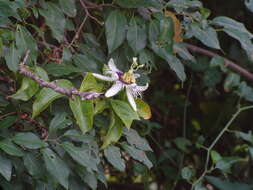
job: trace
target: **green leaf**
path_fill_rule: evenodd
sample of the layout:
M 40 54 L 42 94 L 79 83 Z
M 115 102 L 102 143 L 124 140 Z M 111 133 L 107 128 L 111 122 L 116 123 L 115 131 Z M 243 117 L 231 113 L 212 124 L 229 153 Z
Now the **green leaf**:
M 9 140 L 3 140 L 1 141 L 0 142 L 0 149 L 1 149 L 7 153 L 8 154 L 14 156 L 22 157 L 24 154 L 21 150 L 20 148 L 19 148 Z
M 194 177 L 196 172 L 195 169 L 189 167 L 185 167 L 181 170 L 181 174 L 182 178 L 188 181 L 190 181 L 192 177 Z
M 87 185 L 88 183 L 88 185 L 91 189 L 96 190 L 97 188 L 97 179 L 93 172 L 86 171 L 84 177 L 83 176 L 83 180 Z
M 228 181 L 223 181 L 216 177 L 208 176 L 204 177 L 212 184 L 217 188 L 220 190 L 252 190 L 252 185 L 245 184 L 239 183 L 232 183 Z
M 11 16 L 18 17 L 17 12 L 15 10 L 11 8 L 10 3 L 12 2 L 6 1 L 0 1 L 0 17 L 9 17 Z
M 166 53 L 172 53 L 173 42 L 174 32 L 174 26 L 173 21 L 171 17 L 163 17 L 160 21 L 160 32 L 159 34 L 157 43 L 161 46 L 166 46 L 166 49 L 169 51 Z
M 64 13 L 70 17 L 75 17 L 77 12 L 75 4 L 75 1 L 65 0 L 59 0 L 60 5 Z
M 190 62 L 196 63 L 196 60 L 194 56 L 192 56 L 186 47 L 184 43 L 176 43 L 174 42 L 173 46 L 174 52 L 178 54 L 182 59 L 192 61 Z
M 167 54 L 166 57 L 167 62 L 173 71 L 175 71 L 175 72 L 177 76 L 182 82 L 186 80 L 186 76 L 183 64 L 181 62 L 177 57 Z
M 58 93 L 51 89 L 47 88 L 43 88 L 36 97 L 35 101 L 33 104 L 33 112 L 32 116 L 33 118 L 40 114 L 43 111 L 55 100 L 64 96 L 63 94 Z M 62 79 L 56 81 L 57 86 L 64 88 L 69 89 L 73 88 L 73 86 L 71 82 L 67 80 Z
M 139 136 L 139 135 L 136 130 L 130 129 L 124 129 L 123 132 L 126 137 L 127 141 L 130 145 L 134 146 L 139 149 L 145 151 L 152 151 L 152 150 L 146 139 L 143 138 Z
M 181 150 L 185 152 L 188 152 L 189 151 L 187 147 L 190 146 L 191 146 L 192 142 L 187 139 L 182 137 L 178 137 L 173 140 L 177 147 Z
M 47 148 L 46 149 L 42 149 L 41 152 L 42 152 L 44 161 L 45 161 L 46 167 L 49 173 L 63 186 L 67 189 L 68 189 L 68 179 L 70 172 L 70 170 L 64 161 L 61 160 L 51 149 Z
M 244 133 L 240 131 L 235 131 L 235 135 L 239 138 L 241 138 L 246 141 L 252 144 L 253 144 L 253 136 L 251 131 L 247 132 L 249 133 Z
M 215 151 L 211 151 L 211 156 L 213 163 L 216 163 L 222 159 L 221 155 L 217 152 Z
M 75 147 L 72 143 L 68 142 L 63 142 L 62 145 L 66 152 L 78 163 L 83 166 L 87 168 L 89 168 L 95 171 L 97 171 L 96 160 L 90 156 L 86 150 L 80 147 Z
M 226 173 L 230 173 L 231 168 L 233 164 L 239 162 L 243 160 L 242 158 L 238 157 L 224 157 L 216 163 L 216 168 L 220 169 L 221 170 Z
M 239 86 L 240 82 L 240 75 L 236 74 L 231 72 L 231 73 L 228 74 L 225 80 L 224 85 L 224 89 L 227 93 L 228 92 L 234 88 L 235 87 Z
M 51 63 L 45 64 L 47 65 L 43 68 L 48 72 L 49 75 L 57 76 L 56 77 L 60 76 L 64 76 L 69 75 L 73 73 L 77 73 L 81 70 L 69 63 L 64 63 L 64 62 L 60 64 L 55 63 Z
M 136 54 L 137 54 L 146 47 L 146 39 L 147 41 L 146 29 L 145 25 L 139 25 L 137 24 L 137 20 L 136 18 L 132 18 L 130 22 L 130 26 L 128 28 L 127 35 L 127 39 L 128 43 L 134 52 Z
M 242 47 L 246 52 L 251 60 L 253 60 L 252 51 L 253 53 L 253 44 L 251 40 L 253 38 L 253 34 L 248 31 L 243 24 L 232 19 L 227 17 L 221 16 L 213 19 L 213 23 L 215 24 L 223 27 L 223 31 L 225 32 L 230 36 L 236 39 L 240 42 Z
M 28 153 L 23 157 L 24 165 L 25 166 L 27 170 L 30 175 L 36 177 L 40 177 L 42 176 L 44 171 L 43 172 L 43 168 L 41 164 L 41 160 L 39 159 L 38 154 L 36 157 L 36 155 L 32 153 Z
M 12 180 L 11 179 L 12 171 L 12 164 L 10 160 L 0 155 L 0 172 L 3 177 L 8 181 Z
M 153 2 L 150 0 L 116 0 L 115 2 L 119 5 L 124 8 L 135 8 L 150 7 L 154 6 L 157 7 L 159 5 L 158 2 Z
M 17 49 L 20 51 L 21 55 L 25 55 L 24 54 L 28 49 L 30 52 L 28 59 L 28 63 L 31 59 L 31 61 L 36 61 L 38 53 L 38 49 L 37 44 L 35 40 L 28 30 L 25 27 L 18 25 L 16 35 L 15 33 L 15 38 Z
M 132 123 L 134 119 L 138 120 L 139 118 L 136 112 L 131 108 L 129 104 L 123 101 L 117 100 L 110 100 L 111 105 L 113 109 L 116 114 L 122 121 L 129 130 L 130 128 Z
M 95 60 L 91 57 L 87 55 L 83 54 L 75 54 L 73 57 L 74 62 L 77 67 L 78 67 L 80 73 L 81 72 L 98 72 L 98 66 Z
M 46 23 L 52 31 L 53 37 L 57 39 L 60 43 L 63 40 L 64 36 L 66 21 L 63 13 L 59 6 L 56 5 L 56 4 L 49 2 L 47 2 L 42 5 L 44 5 L 43 9 L 40 9 L 39 12 L 45 19 L 46 21 Z
M 39 84 L 33 80 L 27 77 L 24 77 L 22 80 L 21 86 L 18 91 L 14 94 L 9 97 L 19 100 L 26 101 L 30 99 L 31 97 L 35 95 L 39 88 Z
M 94 108 L 93 101 L 91 100 L 81 100 L 81 98 L 76 96 L 72 99 L 74 100 L 70 99 L 69 100 L 70 107 L 73 113 L 77 123 L 82 131 L 84 133 L 85 133 L 92 129 L 93 125 Z
M 106 136 L 105 136 L 103 144 L 101 148 L 103 149 L 105 148 L 112 143 L 114 143 L 118 141 L 122 135 L 123 127 L 124 124 L 122 122 L 113 112 L 111 112 L 111 116 L 110 121 L 109 128 Z
M 109 147 L 104 150 L 104 153 L 106 158 L 114 167 L 120 171 L 125 171 L 125 162 L 122 158 L 121 155 L 120 150 L 119 148 L 112 145 L 109 146 Z
M 55 116 L 51 121 L 49 127 L 49 134 L 51 134 L 55 133 L 58 129 L 62 129 L 66 127 L 67 126 L 68 126 L 72 123 L 71 120 L 66 119 L 67 114 L 64 112 L 57 112 Z
M 197 24 L 192 24 L 191 27 L 191 29 L 195 37 L 200 40 L 203 44 L 209 47 L 217 49 L 220 49 L 220 46 L 216 31 L 211 27 L 208 27 L 203 29 Z
M 129 153 L 129 154 L 132 158 L 141 162 L 146 165 L 149 169 L 153 166 L 152 162 L 148 159 L 144 151 L 140 150 L 137 149 L 133 147 L 126 144 L 124 144 L 122 145 L 126 152 Z
M 239 96 L 244 98 L 249 101 L 253 102 L 253 88 L 247 85 L 248 84 L 244 81 L 242 82 L 241 82 L 237 91 L 236 92 Z
M 80 90 L 81 92 L 92 91 L 101 92 L 102 88 L 102 86 L 98 84 L 95 78 L 92 74 L 93 73 L 87 73 L 84 78 L 81 85 Z
M 1 119 L 0 124 L 0 129 L 8 128 L 12 126 L 17 120 L 17 116 L 7 116 L 9 117 L 4 117 L 6 118 Z
M 204 83 L 205 86 L 213 88 L 217 84 L 222 80 L 222 74 L 220 70 L 216 68 L 212 67 L 213 68 L 209 68 L 204 74 L 204 75 L 203 79 Z
M 246 6 L 252 13 L 253 11 L 253 0 L 244 0 Z
M 20 61 L 19 63 L 21 56 L 20 51 L 17 50 L 15 46 L 15 43 L 12 43 L 9 48 L 6 54 L 5 59 L 6 63 L 8 67 L 11 71 L 16 72 L 19 70 L 19 65 Z
M 47 144 L 43 141 L 38 138 L 34 133 L 29 132 L 26 132 L 22 133 L 18 133 L 11 139 L 17 144 L 23 146 L 30 149 L 36 149 L 41 148 L 47 146 Z
M 111 12 L 106 20 L 105 24 L 106 36 L 109 53 L 111 53 L 120 46 L 123 42 L 125 38 L 126 30 L 126 26 L 127 22 L 126 18 L 122 12 L 117 10 Z

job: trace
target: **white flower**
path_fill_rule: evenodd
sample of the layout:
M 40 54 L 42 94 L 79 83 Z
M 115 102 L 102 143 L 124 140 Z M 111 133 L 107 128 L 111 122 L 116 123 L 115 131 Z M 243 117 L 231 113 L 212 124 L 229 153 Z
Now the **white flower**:
M 110 89 L 106 91 L 105 96 L 106 97 L 111 97 L 115 95 L 121 91 L 121 90 L 126 89 L 126 94 L 129 102 L 132 107 L 136 112 L 137 110 L 136 104 L 134 98 L 136 98 L 142 95 L 140 94 L 148 88 L 148 83 L 144 86 L 138 86 L 136 83 L 136 78 L 140 77 L 140 75 L 133 72 L 137 70 L 137 69 L 141 67 L 142 66 L 138 66 L 137 62 L 137 58 L 133 58 L 133 64 L 131 68 L 128 72 L 124 73 L 117 68 L 114 63 L 113 59 L 111 58 L 108 63 L 108 68 L 105 72 L 106 76 L 94 73 L 92 74 L 97 78 L 106 81 L 114 82 L 114 83 Z

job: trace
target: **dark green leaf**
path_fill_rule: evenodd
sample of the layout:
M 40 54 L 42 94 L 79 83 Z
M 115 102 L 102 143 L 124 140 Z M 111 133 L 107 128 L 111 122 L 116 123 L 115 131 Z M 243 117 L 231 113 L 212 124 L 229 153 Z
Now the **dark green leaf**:
M 194 176 L 196 172 L 193 168 L 188 167 L 184 167 L 181 171 L 181 174 L 182 178 L 188 181 L 190 181 L 193 176 L 194 178 Z
M 253 11 L 253 0 L 244 0 L 246 6 L 252 13 Z
M 83 181 L 87 184 L 88 184 L 88 185 L 91 189 L 96 190 L 97 188 L 97 179 L 93 172 L 91 172 L 87 171 L 85 174 L 84 179 L 83 177 Z
M 119 148 L 112 145 L 109 146 L 109 147 L 104 150 L 104 153 L 106 158 L 114 167 L 120 171 L 124 172 L 126 165 L 125 167 L 125 162 L 122 158 L 121 155 L 120 150 Z
M 12 171 L 12 164 L 10 160 L 0 155 L 0 172 L 3 177 L 8 181 L 12 180 L 11 179 Z
M 28 153 L 23 157 L 24 165 L 29 173 L 31 175 L 35 177 L 41 177 L 44 171 L 43 170 L 42 166 L 41 161 L 38 156 L 39 155 L 36 155 L 32 153 Z
M 33 105 L 33 112 L 32 117 L 36 117 L 38 115 L 43 111 L 55 100 L 59 98 L 65 96 L 63 95 L 58 93 L 51 89 L 47 88 L 43 88 L 36 97 L 35 101 Z M 63 80 L 57 80 L 56 83 L 58 86 L 64 88 L 69 89 L 73 88 L 73 86 L 71 82 L 67 80 L 61 79 Z
M 128 43 L 132 49 L 135 53 L 136 54 L 137 54 L 143 49 L 146 47 L 146 39 L 147 41 L 146 29 L 145 25 L 140 26 L 140 25 L 137 24 L 137 20 L 134 18 L 132 19 L 131 20 L 129 28 L 128 26 L 127 37 Z
M 10 116 L 3 118 L 0 122 L 0 129 L 7 128 L 11 127 L 16 121 L 17 120 L 17 116 Z
M 69 0 L 60 0 L 59 2 L 62 8 L 63 12 L 69 16 L 70 17 L 75 17 L 77 12 L 75 4 L 75 1 Z
M 238 157 L 221 157 L 223 158 L 216 163 L 216 168 L 220 169 L 221 170 L 226 173 L 229 173 L 233 164 L 243 160 L 242 158 Z
M 69 63 L 63 63 L 59 64 L 55 63 L 50 63 L 48 64 L 43 68 L 48 72 L 49 75 L 58 76 L 56 77 L 61 76 L 65 76 L 73 73 L 77 73 L 81 70 Z
M 42 149 L 41 152 L 42 152 L 44 161 L 45 161 L 46 167 L 49 173 L 63 186 L 67 189 L 68 189 L 68 179 L 70 172 L 70 170 L 64 161 L 61 160 L 51 149 L 47 148 L 46 149 Z
M 21 56 L 20 51 L 17 50 L 15 46 L 15 43 L 12 43 L 9 48 L 6 54 L 5 59 L 7 65 L 10 70 L 14 72 L 17 72 L 19 68 L 19 65 L 20 61 L 19 63 Z
M 81 54 L 75 54 L 73 57 L 74 62 L 77 67 L 78 67 L 80 73 L 81 72 L 98 72 L 98 68 L 97 64 L 94 60 L 94 59 L 87 55 Z
M 1 149 L 7 153 L 8 154 L 14 156 L 22 157 L 24 154 L 21 150 L 20 148 L 19 148 L 9 140 L 3 140 L 1 141 L 0 142 L 0 149 Z
M 79 147 L 75 147 L 72 143 L 68 142 L 64 142 L 62 145 L 65 150 L 76 162 L 85 167 L 97 171 L 96 161 L 88 154 L 87 150 L 85 150 Z
M 148 7 L 157 6 L 159 5 L 158 2 L 154 2 L 150 0 L 116 0 L 115 2 L 119 5 L 124 8 L 137 8 Z
M 240 75 L 233 73 L 229 73 L 226 78 L 224 84 L 224 90 L 228 92 L 234 88 L 235 87 L 239 86 L 240 82 Z
M 18 133 L 12 138 L 15 143 L 19 145 L 23 146 L 30 149 L 36 149 L 41 148 L 47 146 L 47 144 L 43 141 L 38 138 L 40 137 L 38 137 L 33 133 L 29 132 L 25 132 L 23 133 Z
M 130 145 L 134 146 L 139 149 L 145 151 L 152 151 L 152 150 L 145 138 L 140 137 L 138 133 L 136 133 L 138 132 L 132 129 L 124 129 L 123 132 L 126 137 L 127 140 Z
M 51 121 L 49 127 L 49 134 L 55 133 L 58 129 L 62 129 L 66 127 L 67 126 L 69 126 L 72 122 L 70 120 L 66 119 L 67 114 L 64 112 L 57 112 L 55 116 Z
M 117 10 L 115 10 L 110 13 L 105 23 L 106 35 L 107 43 L 109 51 L 109 53 L 111 53 L 122 44 L 125 38 L 126 32 L 126 19 L 123 13 Z
M 151 168 L 153 165 L 151 161 L 149 160 L 144 151 L 140 150 L 137 149 L 133 147 L 126 144 L 123 144 L 123 147 L 127 153 L 129 153 L 130 156 L 146 165 L 149 168 Z
M 116 114 L 122 121 L 129 130 L 130 128 L 132 123 L 134 119 L 139 119 L 139 118 L 136 112 L 131 108 L 129 104 L 123 101 L 117 100 L 110 100 L 110 102 L 114 111 Z

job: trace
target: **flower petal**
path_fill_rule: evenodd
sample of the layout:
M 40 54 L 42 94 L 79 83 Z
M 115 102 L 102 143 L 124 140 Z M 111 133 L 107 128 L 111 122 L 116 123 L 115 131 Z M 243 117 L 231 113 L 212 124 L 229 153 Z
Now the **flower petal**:
M 111 97 L 117 94 L 118 92 L 122 90 L 123 86 L 123 84 L 121 82 L 117 81 L 115 82 L 117 83 L 113 84 L 113 86 L 108 90 L 107 91 L 105 94 L 105 97 Z
M 93 76 L 99 79 L 106 81 L 113 81 L 118 80 L 114 77 L 110 77 L 106 76 L 100 74 L 92 73 Z
M 121 72 L 116 66 L 113 59 L 111 58 L 108 63 L 109 69 L 114 72 Z
M 149 85 L 148 83 L 144 86 L 137 86 L 136 85 L 135 90 L 141 92 L 147 90 L 147 89 Z
M 136 73 L 135 72 L 134 77 L 135 79 L 140 77 L 140 74 Z
M 126 87 L 126 90 L 127 98 L 131 106 L 134 110 L 135 111 L 137 111 L 137 107 L 133 96 L 130 88 L 128 87 Z

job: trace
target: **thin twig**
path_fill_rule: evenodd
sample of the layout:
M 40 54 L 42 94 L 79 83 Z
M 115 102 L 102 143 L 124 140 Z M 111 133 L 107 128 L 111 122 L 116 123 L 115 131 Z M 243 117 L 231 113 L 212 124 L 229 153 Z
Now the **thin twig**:
M 204 171 L 201 175 L 193 184 L 191 189 L 193 190 L 196 185 L 202 181 L 205 176 L 210 170 L 208 170 L 208 166 L 210 159 L 210 154 L 213 148 L 217 143 L 226 131 L 228 131 L 228 129 L 233 122 L 238 116 L 241 112 L 251 109 L 253 109 L 253 106 L 248 106 L 240 108 L 237 111 L 227 123 L 225 126 L 215 139 L 212 143 L 207 149 L 207 155 L 205 165 Z
M 93 92 L 95 91 L 85 92 L 81 92 L 76 89 L 77 88 L 69 89 L 63 88 L 58 86 L 57 83 L 57 81 L 49 82 L 43 80 L 43 79 L 36 75 L 32 72 L 29 69 L 25 64 L 27 60 L 29 55 L 29 51 L 27 51 L 23 60 L 19 66 L 20 73 L 32 79 L 38 83 L 41 87 L 49 88 L 61 94 L 71 97 L 74 95 L 80 96 L 82 100 L 95 99 L 100 97 L 104 94 L 103 93 Z
M 191 44 L 185 43 L 187 49 L 193 52 L 199 53 L 210 57 L 214 57 L 218 56 L 223 58 L 225 66 L 226 66 L 239 73 L 246 78 L 252 81 L 253 83 L 253 74 L 249 72 L 245 69 L 228 59 L 218 55 L 219 54 L 214 53 L 210 51 L 196 46 Z

